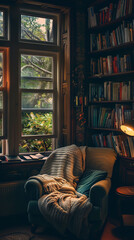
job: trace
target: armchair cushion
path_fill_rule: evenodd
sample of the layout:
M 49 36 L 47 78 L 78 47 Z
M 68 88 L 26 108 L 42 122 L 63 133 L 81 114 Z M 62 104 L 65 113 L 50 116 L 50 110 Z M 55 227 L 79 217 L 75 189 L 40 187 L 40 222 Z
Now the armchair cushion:
M 99 181 L 102 180 L 104 180 L 106 178 L 107 174 L 107 172 L 106 171 L 98 170 L 88 170 L 84 172 L 77 186 L 77 189 L 76 190 L 80 193 L 85 194 L 88 198 L 89 196 L 89 191 L 90 189 L 93 185 L 94 184 Z
M 113 168 L 117 155 L 115 151 L 113 149 L 109 148 L 101 148 L 87 147 L 86 154 L 85 165 L 86 165 L 85 169 L 87 170 L 89 169 L 96 170 L 102 170 L 108 172 L 107 177 L 111 178 L 112 176 Z

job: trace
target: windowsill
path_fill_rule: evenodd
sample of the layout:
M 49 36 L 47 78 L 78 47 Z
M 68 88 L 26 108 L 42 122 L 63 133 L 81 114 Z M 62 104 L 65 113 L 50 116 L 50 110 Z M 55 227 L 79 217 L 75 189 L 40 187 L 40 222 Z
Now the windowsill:
M 35 162 L 41 161 L 45 161 L 51 153 L 53 151 L 47 151 L 49 152 L 41 153 L 42 156 L 43 154 L 43 157 L 39 158 L 41 157 L 36 158 L 36 159 L 33 157 L 33 158 L 29 156 L 34 156 L 35 156 L 37 155 L 33 153 L 29 154 L 20 154 L 19 156 L 19 160 L 15 160 L 12 156 L 12 159 L 8 161 L 6 158 L 6 156 L 1 156 L 0 159 L 0 165 L 3 164 L 11 164 L 15 163 L 20 164 L 24 162 L 24 163 Z M 30 159 L 26 159 L 25 156 L 32 158 Z
M 46 159 L 41 159 L 33 160 L 35 159 L 27 160 L 15 161 L 13 160 L 9 162 L 5 160 L 6 161 L 2 161 L 0 162 L 0 166 L 4 164 L 10 165 L 9 164 L 11 165 L 12 164 L 21 164 L 26 163 L 30 163 L 34 162 L 32 163 L 37 162 L 42 162 L 46 160 L 47 158 L 46 156 Z
M 40 171 L 45 161 L 50 154 L 52 152 L 46 152 L 45 155 L 46 159 L 39 159 L 33 160 L 35 159 L 30 160 L 26 160 L 22 159 L 22 160 L 17 162 L 11 161 L 10 162 L 6 161 L 2 161 L 0 164 L 0 183 L 8 182 L 19 181 L 26 181 L 30 176 L 34 176 L 40 173 Z

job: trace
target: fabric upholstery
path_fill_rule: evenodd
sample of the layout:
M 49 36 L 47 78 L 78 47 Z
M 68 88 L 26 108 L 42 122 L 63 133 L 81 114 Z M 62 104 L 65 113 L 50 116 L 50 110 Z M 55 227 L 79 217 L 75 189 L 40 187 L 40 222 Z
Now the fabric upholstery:
M 89 197 L 92 204 L 96 206 L 101 206 L 102 204 L 103 199 L 106 195 L 107 197 L 110 190 L 111 185 L 111 181 L 110 178 L 106 178 L 105 180 L 102 180 L 96 183 L 90 188 Z
M 29 193 L 27 195 L 28 200 L 37 200 L 42 196 L 43 190 L 41 183 L 35 179 L 30 180 L 30 178 L 25 184 L 24 186 L 25 192 Z
M 79 193 L 85 194 L 88 198 L 89 196 L 89 191 L 92 186 L 92 185 L 101 180 L 105 179 L 107 175 L 107 172 L 106 171 L 98 170 L 87 170 L 83 173 L 82 177 L 81 177 L 76 189 Z
M 89 201 L 91 202 L 92 206 L 92 210 L 90 216 L 88 220 L 91 224 L 91 236 L 95 236 L 97 232 L 101 230 L 108 214 L 108 197 L 111 185 L 111 180 L 113 168 L 116 158 L 116 154 L 113 149 L 105 148 L 98 148 L 82 146 L 80 150 L 81 150 L 83 160 L 85 160 L 85 171 L 94 170 L 101 170 L 107 172 L 107 177 L 103 180 L 97 181 L 96 183 L 92 182 L 93 185 L 90 187 L 89 194 Z M 37 226 L 41 224 L 44 224 L 45 221 L 42 220 L 42 215 L 39 214 L 38 201 L 33 202 L 31 199 L 28 205 L 28 214 L 29 222 L 36 225 Z M 32 196 L 32 190 L 33 192 L 33 197 L 38 199 L 39 198 L 44 194 L 44 192 L 42 188 L 43 184 L 35 184 L 38 182 L 31 182 L 35 179 L 32 179 L 28 180 L 25 186 L 25 190 L 28 196 L 30 190 L 30 200 Z M 62 162 L 67 163 L 67 158 L 65 161 L 65 158 Z M 34 188 L 40 188 L 35 190 Z M 30 182 L 28 186 L 28 184 L 29 180 Z M 95 239 L 91 237 L 90 239 Z M 86 150 L 86 155 L 85 152 L 85 148 Z M 35 206 L 36 203 L 36 208 Z
M 86 166 L 86 170 L 88 169 L 99 170 L 103 170 L 107 172 L 108 174 L 107 176 L 111 178 L 112 176 L 113 167 L 117 156 L 114 150 L 110 148 L 98 148 L 88 147 L 86 150 Z

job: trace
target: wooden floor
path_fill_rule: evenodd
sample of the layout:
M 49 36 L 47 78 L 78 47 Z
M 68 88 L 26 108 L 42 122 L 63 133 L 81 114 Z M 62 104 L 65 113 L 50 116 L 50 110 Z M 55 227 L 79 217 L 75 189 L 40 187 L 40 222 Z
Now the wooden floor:
M 43 232 L 42 229 L 38 229 L 37 233 L 36 234 L 32 234 L 30 230 L 30 226 L 28 222 L 27 218 L 21 218 L 20 216 L 18 220 L 16 217 L 13 219 L 8 219 L 8 221 L 5 220 L 7 219 L 2 220 L 3 224 L 0 225 L 0 240 L 2 240 L 2 236 L 5 236 L 5 234 L 12 233 L 26 233 L 29 238 L 27 239 L 38 240 L 65 240 L 65 238 L 64 238 L 59 235 L 54 231 L 53 232 L 50 230 Z M 104 229 L 100 238 L 100 240 L 121 240 L 119 239 L 126 240 L 134 240 L 134 227 L 125 227 L 123 230 L 120 226 L 120 222 L 114 219 L 108 219 L 108 220 L 105 225 Z M 95 239 L 91 239 L 89 240 L 93 240 Z M 71 238 L 68 239 L 71 240 Z
M 109 219 L 106 224 L 104 228 L 104 230 L 100 239 L 101 240 L 122 240 L 120 239 L 125 240 L 134 240 L 134 227 L 130 227 L 126 226 L 122 228 L 119 221 L 118 221 L 114 219 Z

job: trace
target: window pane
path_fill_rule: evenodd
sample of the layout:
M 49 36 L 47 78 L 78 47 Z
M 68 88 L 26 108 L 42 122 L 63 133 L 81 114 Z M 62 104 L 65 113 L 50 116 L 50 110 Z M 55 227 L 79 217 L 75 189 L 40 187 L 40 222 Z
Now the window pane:
M 39 112 L 37 113 L 33 112 L 29 113 L 26 112 L 22 112 L 22 135 L 38 135 L 42 134 L 43 135 L 48 134 L 52 134 L 53 131 L 52 126 L 52 113 L 43 113 Z
M 3 86 L 3 54 L 4 53 L 0 52 L 0 87 Z
M 0 36 L 3 37 L 4 36 L 3 23 L 3 13 L 4 12 L 0 11 Z
M 51 93 L 24 93 L 23 91 L 22 96 L 22 109 L 25 108 L 37 108 L 41 109 L 39 108 L 52 109 L 53 107 L 53 94 Z
M 0 140 L 0 155 L 2 152 L 2 141 L 4 140 Z
M 1 111 L 0 114 L 0 136 L 2 136 L 3 135 L 2 124 L 3 115 Z
M 53 89 L 53 84 L 52 80 L 49 81 L 44 78 L 32 77 L 21 77 L 21 87 L 27 89 Z
M 53 77 L 53 59 L 52 57 L 44 56 L 22 55 L 21 56 L 21 77 L 34 77 L 34 78 L 38 77 L 51 78 Z M 22 80 L 21 78 L 21 86 L 23 85 Z
M 20 145 L 19 146 L 19 152 L 22 153 L 34 152 L 38 152 L 51 151 L 52 149 L 52 139 L 50 138 L 46 139 L 39 139 L 41 140 L 37 139 L 32 140 L 30 139 L 21 141 Z
M 4 92 L 0 91 L 0 109 L 3 109 L 3 93 Z
M 38 17 L 25 15 L 21 15 L 21 39 L 32 40 L 36 41 L 53 42 L 53 19 L 47 18 Z

